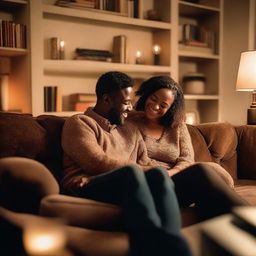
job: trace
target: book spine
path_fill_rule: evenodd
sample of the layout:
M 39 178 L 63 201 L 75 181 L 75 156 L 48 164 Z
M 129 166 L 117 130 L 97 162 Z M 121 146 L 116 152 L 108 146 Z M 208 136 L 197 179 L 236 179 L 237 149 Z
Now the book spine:
M 59 54 L 60 50 L 60 42 L 59 38 L 55 37 L 54 37 L 50 39 L 51 47 L 51 59 L 58 59 L 60 58 Z

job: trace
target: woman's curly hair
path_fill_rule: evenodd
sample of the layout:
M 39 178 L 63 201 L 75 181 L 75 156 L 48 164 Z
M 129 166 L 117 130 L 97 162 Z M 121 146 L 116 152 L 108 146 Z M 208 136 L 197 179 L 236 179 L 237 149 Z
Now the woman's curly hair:
M 177 127 L 180 123 L 184 121 L 185 114 L 184 113 L 184 97 L 182 89 L 178 83 L 174 81 L 171 77 L 167 76 L 154 76 L 147 80 L 142 83 L 139 89 L 135 94 L 140 97 L 135 105 L 135 109 L 139 111 L 144 111 L 145 107 L 145 103 L 148 97 L 160 89 L 166 88 L 171 90 L 175 98 L 174 102 L 170 108 L 161 119 L 160 122 L 163 126 Z

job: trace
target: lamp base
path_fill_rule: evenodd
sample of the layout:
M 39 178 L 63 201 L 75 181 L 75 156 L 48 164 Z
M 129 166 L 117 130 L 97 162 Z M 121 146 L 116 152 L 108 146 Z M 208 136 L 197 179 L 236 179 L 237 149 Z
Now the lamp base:
M 249 108 L 247 111 L 247 124 L 250 125 L 256 125 L 256 108 Z

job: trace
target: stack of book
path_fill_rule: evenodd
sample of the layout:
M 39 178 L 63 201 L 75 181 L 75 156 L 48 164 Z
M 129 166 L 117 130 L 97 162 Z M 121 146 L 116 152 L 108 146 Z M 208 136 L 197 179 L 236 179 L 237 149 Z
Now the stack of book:
M 103 12 L 111 12 L 111 14 L 125 16 L 137 18 L 139 18 L 141 10 L 140 4 L 142 0 L 56 0 L 55 5 L 63 7 L 77 8 L 80 9 L 97 10 Z
M 26 49 L 26 26 L 22 24 L 17 24 L 12 21 L 5 20 L 1 20 L 0 18 L 0 47 L 22 48 Z
M 179 28 L 179 49 L 182 50 L 199 51 L 201 52 L 214 54 L 215 53 L 216 39 L 215 34 L 213 31 L 205 29 L 205 28 L 192 24 L 181 24 Z
M 112 60 L 112 54 L 110 51 L 104 50 L 87 49 L 81 48 L 76 48 L 75 53 L 75 59 L 80 60 L 85 60 L 102 61 L 111 62 Z
M 58 112 L 62 111 L 62 95 L 61 88 L 57 86 L 44 86 L 44 108 L 45 112 Z
M 84 112 L 87 108 L 95 106 L 96 102 L 97 99 L 95 94 L 81 93 L 74 93 L 76 94 L 71 94 L 69 98 L 70 99 L 71 109 L 74 111 Z

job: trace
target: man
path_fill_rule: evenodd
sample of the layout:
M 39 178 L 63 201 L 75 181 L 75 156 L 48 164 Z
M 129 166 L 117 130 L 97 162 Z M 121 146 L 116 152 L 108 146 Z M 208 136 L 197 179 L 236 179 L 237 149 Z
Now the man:
M 89 109 L 83 114 L 75 115 L 67 119 L 64 126 L 62 136 L 62 145 L 64 152 L 64 174 L 62 184 L 65 190 L 69 193 L 75 193 L 90 180 L 90 177 L 116 169 L 132 163 L 137 163 L 142 169 L 146 169 L 150 168 L 152 164 L 147 155 L 144 143 L 140 133 L 131 126 L 121 127 L 128 114 L 132 109 L 133 88 L 133 80 L 126 74 L 119 72 L 107 72 L 100 77 L 97 82 L 96 87 L 97 102 L 95 107 Z

